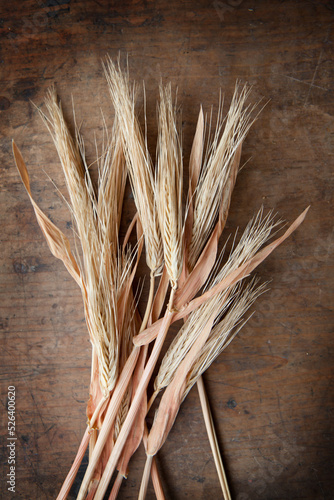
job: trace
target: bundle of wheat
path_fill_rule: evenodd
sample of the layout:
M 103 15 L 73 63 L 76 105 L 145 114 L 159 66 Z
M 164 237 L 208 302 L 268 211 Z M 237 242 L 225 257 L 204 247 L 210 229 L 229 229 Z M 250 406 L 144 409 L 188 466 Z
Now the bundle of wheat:
M 222 265 L 222 255 L 218 255 L 218 243 L 224 228 L 239 167 L 242 143 L 257 115 L 256 106 L 245 105 L 251 90 L 237 84 L 229 110 L 224 120 L 220 105 L 215 132 L 206 134 L 204 114 L 200 111 L 189 163 L 189 184 L 186 211 L 182 207 L 183 185 L 182 146 L 171 85 L 160 86 L 156 172 L 148 150 L 147 137 L 142 133 L 135 111 L 137 88 L 130 83 L 128 74 L 108 58 L 104 67 L 115 115 L 112 132 L 98 157 L 98 184 L 93 185 L 85 156 L 84 140 L 76 126 L 74 138 L 70 134 L 54 89 L 49 90 L 46 101 L 47 113 L 41 115 L 52 136 L 62 165 L 70 200 L 69 206 L 76 225 L 76 235 L 82 250 L 73 255 L 68 239 L 42 212 L 32 197 L 27 169 L 17 146 L 13 143 L 15 161 L 52 254 L 62 261 L 81 289 L 87 325 L 92 345 L 92 365 L 89 403 L 87 407 L 88 424 L 76 457 L 58 496 L 59 500 L 67 497 L 89 443 L 89 463 L 77 498 L 102 500 L 115 469 L 119 471 L 109 498 L 116 498 L 123 478 L 127 476 L 129 460 L 143 439 L 147 455 L 139 498 L 144 499 L 151 474 L 157 498 L 164 497 L 154 457 L 165 441 L 184 399 L 197 381 L 203 412 L 224 498 L 229 499 L 230 495 L 201 375 L 228 345 L 246 321 L 244 314 L 266 287 L 255 279 L 246 283 L 247 276 L 303 222 L 307 208 L 284 234 L 261 249 L 277 225 L 271 213 L 264 216 L 262 208 L 247 226 L 239 242 Z M 143 320 L 139 318 L 133 284 L 143 247 L 150 279 L 150 288 Z M 122 243 L 118 239 L 124 193 L 127 175 L 131 184 L 137 211 Z M 171 324 L 180 319 L 185 321 L 163 358 L 154 382 L 154 391 L 147 405 L 147 389 Z M 146 427 L 145 418 L 157 395 L 164 390 L 151 430 Z M 135 227 L 138 242 L 133 250 L 128 240 Z M 169 287 L 170 293 L 167 308 L 163 310 Z M 153 341 L 153 348 L 148 356 L 148 344 Z M 154 294 L 157 277 L 160 284 Z

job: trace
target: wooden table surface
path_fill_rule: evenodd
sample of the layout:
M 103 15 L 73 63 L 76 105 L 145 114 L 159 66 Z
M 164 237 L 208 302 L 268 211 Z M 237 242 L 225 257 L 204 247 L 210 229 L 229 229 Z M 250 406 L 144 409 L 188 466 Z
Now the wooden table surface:
M 1 51 L 0 125 L 1 141 L 1 296 L 0 301 L 1 369 L 1 498 L 40 500 L 55 498 L 74 457 L 86 424 L 85 410 L 90 376 L 90 345 L 85 324 L 80 293 L 63 266 L 49 251 L 13 162 L 10 141 L 14 138 L 28 165 L 35 199 L 55 223 L 71 236 L 71 217 L 55 186 L 65 193 L 61 169 L 53 144 L 33 105 L 42 106 L 47 88 L 54 82 L 67 116 L 72 123 L 72 96 L 85 139 L 88 157 L 94 159 L 94 137 L 102 138 L 102 110 L 109 124 L 113 116 L 100 60 L 108 54 L 115 59 L 120 51 L 123 64 L 128 56 L 130 77 L 146 84 L 149 142 L 154 157 L 157 88 L 160 78 L 178 88 L 178 101 L 182 109 L 184 160 L 187 164 L 199 106 L 209 113 L 212 104 L 217 111 L 220 88 L 229 103 L 236 80 L 253 85 L 251 101 L 267 103 L 244 143 L 242 163 L 248 162 L 238 177 L 225 236 L 244 226 L 261 205 L 278 212 L 282 218 L 291 222 L 307 205 L 312 205 L 305 222 L 257 271 L 264 280 L 272 280 L 269 292 L 257 301 L 253 318 L 204 376 L 233 499 L 239 500 L 334 499 L 333 446 L 333 271 L 334 234 L 333 229 L 333 31 L 334 9 L 332 1 L 174 1 L 34 0 L 2 2 L 0 9 Z M 157 457 L 167 500 L 222 498 L 204 426 L 195 387 L 185 401 L 167 442 Z M 16 494 L 7 491 L 8 458 L 6 409 L 8 386 L 16 387 Z M 120 499 L 136 499 L 145 455 L 141 447 L 131 463 L 129 477 L 121 490 Z M 123 231 L 133 211 L 132 197 L 127 190 Z M 151 485 L 147 498 L 155 498 Z

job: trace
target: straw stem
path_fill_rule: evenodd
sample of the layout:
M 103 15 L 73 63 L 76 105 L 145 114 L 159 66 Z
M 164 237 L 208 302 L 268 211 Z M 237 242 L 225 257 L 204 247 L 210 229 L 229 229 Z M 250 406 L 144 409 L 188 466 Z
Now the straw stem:
M 151 476 L 154 489 L 157 500 L 165 500 L 165 498 L 158 469 L 155 456 L 154 455 L 152 460 L 151 467 Z M 147 449 L 148 429 L 145 421 L 144 425 L 143 444 L 144 442 L 145 452 Z
M 83 499 L 92 477 L 98 461 L 108 437 L 126 390 L 129 384 L 139 356 L 140 348 L 134 347 L 122 371 L 109 404 L 107 412 L 96 443 L 78 495 L 78 500 Z M 140 330 L 141 333 L 146 327 L 147 321 L 151 310 L 154 294 L 155 279 L 153 273 L 151 275 L 149 296 L 145 314 Z
M 151 471 L 152 462 L 153 460 L 153 456 L 151 455 L 147 455 L 144 471 L 142 477 L 141 485 L 139 493 L 138 500 L 145 500 Z
M 219 447 L 212 416 L 202 376 L 200 376 L 197 381 L 197 387 L 199 395 L 203 415 L 208 436 L 214 460 L 222 491 L 224 500 L 231 500 L 231 496 L 229 490 L 225 472 L 220 452 Z
M 156 461 L 156 457 L 153 457 L 151 472 L 152 481 L 155 493 L 157 500 L 165 500 L 164 492 L 163 491 L 160 476 L 158 470 Z
M 155 457 L 153 457 L 151 468 L 152 481 L 155 493 L 157 500 L 166 500 L 164 495 L 160 477 L 156 462 Z M 116 500 L 118 494 L 124 477 L 122 473 L 118 471 L 118 474 L 114 482 L 113 487 L 108 500 Z M 143 441 L 146 450 L 148 432 L 147 427 L 145 422 L 144 426 L 144 430 Z
M 149 295 L 145 313 L 140 330 L 140 334 L 146 327 L 148 322 L 152 307 L 154 297 L 155 277 L 154 273 L 152 271 L 150 274 L 150 284 Z
M 123 480 L 123 476 L 119 471 L 118 474 L 115 480 L 108 500 L 116 500 L 117 497 Z
M 112 427 L 130 380 L 138 358 L 140 349 L 135 347 L 132 351 L 122 371 L 108 406 L 108 409 L 96 443 L 89 463 L 78 495 L 77 500 L 83 500 L 84 498 L 100 456 L 110 433 Z
M 122 427 L 118 438 L 112 451 L 100 482 L 100 484 L 95 497 L 95 500 L 102 500 L 107 489 L 111 477 L 114 471 L 130 431 L 148 385 L 163 345 L 166 336 L 173 317 L 173 306 L 175 291 L 176 290 L 172 288 L 170 296 L 169 306 L 165 314 L 161 328 L 157 337 L 150 357 L 147 363 L 130 408 L 126 419 Z M 83 483 L 82 487 L 79 493 L 78 500 L 83 500 L 83 496 L 86 490 L 88 485 Z
M 66 477 L 66 478 L 58 495 L 56 500 L 65 500 L 69 493 L 82 461 L 89 443 L 90 437 L 88 428 L 86 428 L 85 432 L 78 450 L 77 454 L 70 470 Z

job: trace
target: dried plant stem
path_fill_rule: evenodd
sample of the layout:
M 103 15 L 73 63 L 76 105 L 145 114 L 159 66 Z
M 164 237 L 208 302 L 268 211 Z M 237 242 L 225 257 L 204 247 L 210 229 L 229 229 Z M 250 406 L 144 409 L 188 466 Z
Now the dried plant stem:
M 101 454 L 108 438 L 113 424 L 124 396 L 126 390 L 129 384 L 131 377 L 136 365 L 140 351 L 140 348 L 134 347 L 122 371 L 109 403 L 108 409 L 90 460 L 77 498 L 78 500 L 83 499 L 87 490 Z M 155 279 L 153 273 L 151 275 L 149 296 L 143 322 L 140 329 L 140 332 L 144 330 L 146 326 L 153 302 Z
M 89 427 L 91 430 L 93 426 L 104 404 L 109 398 L 111 396 L 106 396 L 108 397 L 102 397 L 97 406 L 89 423 Z
M 223 495 L 224 500 L 231 500 L 231 496 L 229 490 L 227 481 L 221 456 L 218 443 L 214 425 L 210 408 L 202 377 L 201 375 L 197 381 L 197 387 L 199 395 L 203 415 L 208 436 L 213 456 Z
M 143 474 L 139 493 L 138 500 L 145 500 L 148 486 L 149 478 L 150 478 L 152 462 L 154 457 L 151 455 L 147 455 Z
M 165 497 L 163 491 L 159 474 L 158 469 L 156 463 L 155 457 L 151 457 L 153 458 L 151 469 L 152 482 L 157 500 L 165 500 Z M 118 474 L 114 482 L 112 490 L 109 497 L 109 500 L 116 500 L 118 494 L 124 477 L 119 471 Z
M 117 497 L 123 480 L 123 476 L 119 471 L 118 474 L 114 482 L 113 487 L 108 500 L 116 500 Z
M 140 350 L 139 348 L 134 348 L 131 353 L 122 371 L 108 406 L 107 412 L 96 443 L 89 463 L 78 495 L 77 500 L 83 500 L 84 498 L 100 456 L 102 452 L 109 435 L 120 406 L 137 362 Z
M 202 411 L 207 432 L 219 479 L 224 497 L 224 500 L 230 500 L 230 496 L 222 460 L 216 435 L 214 424 L 211 413 L 208 400 L 206 393 L 205 388 L 202 377 L 201 375 L 197 381 L 197 385 L 201 406 Z M 148 403 L 147 408 L 147 412 L 149 411 L 153 404 L 156 398 L 159 393 L 159 389 L 152 394 L 152 395 Z M 144 475 L 142 481 L 142 483 L 144 479 Z
M 152 481 L 155 493 L 157 500 L 165 500 L 164 492 L 163 491 L 160 477 L 157 466 L 156 459 L 157 458 L 153 457 L 151 472 Z
M 90 482 L 90 484 L 88 490 L 88 494 L 86 498 L 86 500 L 93 500 L 102 474 L 102 462 L 100 462 L 95 470 L 94 474 Z M 91 432 L 91 435 L 89 445 L 89 459 L 90 461 L 98 436 L 98 430 L 94 428 Z
M 94 476 L 91 482 L 88 493 L 85 500 L 93 500 L 99 483 L 99 477 L 96 477 Z
M 147 408 L 147 412 L 149 411 L 153 404 L 156 398 L 160 391 L 158 390 L 154 392 L 151 397 L 149 401 L 148 400 Z
M 97 429 L 92 429 L 90 434 L 89 449 L 89 460 L 91 457 L 92 453 L 95 446 L 96 440 L 97 442 L 98 433 Z
M 165 500 L 164 494 L 158 470 L 155 459 L 155 457 L 153 457 L 152 465 L 151 469 L 152 481 L 155 493 L 157 500 Z M 119 472 L 114 482 L 112 490 L 109 497 L 109 500 L 116 500 L 118 494 L 122 483 L 123 479 L 128 477 L 123 475 L 123 472 Z M 143 441 L 146 448 L 148 430 L 144 422 L 144 429 Z
M 147 303 L 147 305 L 145 313 L 140 330 L 141 333 L 145 328 L 146 328 L 151 311 L 154 297 L 155 277 L 153 273 L 154 272 L 151 272 L 150 277 L 150 284 L 149 295 Z
M 144 318 L 142 322 L 141 329 L 142 332 L 148 322 L 152 307 L 154 296 L 155 275 L 151 272 L 150 277 L 150 288 L 149 293 L 148 302 Z M 109 500 L 114 500 L 116 499 L 124 477 L 124 470 L 123 473 L 119 472 L 114 482 L 112 490 L 109 497 Z M 147 345 L 142 348 L 147 350 Z M 160 480 L 158 476 L 158 482 L 160 485 Z M 157 468 L 155 473 L 158 474 Z M 145 426 L 146 433 L 147 432 L 146 425 Z M 146 359 L 146 354 L 145 357 Z
M 155 493 L 157 500 L 165 500 L 165 498 L 159 474 L 156 462 L 156 457 L 147 455 L 145 466 L 142 478 L 142 482 L 138 499 L 145 499 L 147 491 L 148 483 L 150 474 L 151 472 L 152 481 Z M 143 439 L 145 450 L 147 450 L 148 429 L 146 423 L 145 423 Z M 147 412 L 150 410 L 148 408 Z
M 157 500 L 166 500 L 164 495 L 160 477 L 155 458 L 154 456 L 153 458 L 151 469 L 152 482 Z M 123 480 L 126 476 L 119 472 L 114 482 L 112 490 L 109 497 L 109 500 L 116 500 L 118 494 Z M 144 428 L 143 441 L 146 451 L 147 443 L 148 431 L 147 426 L 145 421 L 144 423 Z
M 90 421 L 90 425 L 86 429 L 81 442 L 76 456 L 69 472 L 65 479 L 65 480 L 59 493 L 56 500 L 65 500 L 71 488 L 87 448 L 91 441 L 91 434 L 92 428 L 98 416 L 98 412 L 95 411 Z M 102 405 L 103 404 L 99 404 L 98 407 L 101 411 Z M 105 398 L 102 398 L 100 402 L 105 401 Z M 95 442 L 93 447 L 94 449 Z
M 151 473 L 152 481 L 155 493 L 157 500 L 165 500 L 165 498 L 157 465 L 155 456 L 153 456 L 153 458 L 151 466 Z M 148 429 L 145 421 L 144 428 L 143 441 L 145 448 L 145 452 L 147 449 Z
M 65 500 L 67 497 L 71 488 L 78 471 L 81 463 L 84 456 L 89 443 L 90 437 L 89 429 L 87 427 L 78 450 L 77 454 L 70 470 L 66 478 L 58 495 L 56 500 Z
M 172 287 L 170 298 L 169 305 L 164 317 L 159 333 L 157 337 L 150 357 L 147 363 L 140 382 L 126 418 L 114 447 L 112 451 L 100 482 L 99 487 L 95 496 L 95 500 L 102 500 L 108 486 L 111 477 L 115 469 L 125 443 L 130 431 L 146 390 L 163 345 L 167 333 L 173 317 L 173 308 L 175 289 Z M 82 487 L 79 493 L 78 500 L 83 500 L 83 496 L 86 490 L 88 485 L 83 483 Z

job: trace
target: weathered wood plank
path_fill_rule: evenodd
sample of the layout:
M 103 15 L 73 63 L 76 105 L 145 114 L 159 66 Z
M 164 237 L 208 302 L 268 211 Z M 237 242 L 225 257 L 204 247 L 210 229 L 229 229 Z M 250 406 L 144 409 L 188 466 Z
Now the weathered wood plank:
M 113 117 L 100 60 L 108 53 L 113 57 L 129 55 L 130 77 L 146 83 L 149 143 L 154 156 L 157 88 L 160 77 L 178 87 L 178 99 L 182 107 L 184 152 L 187 164 L 200 103 L 208 113 L 212 104 L 217 108 L 220 87 L 229 102 L 236 79 L 253 84 L 253 101 L 263 98 L 268 103 L 248 136 L 243 151 L 243 161 L 251 159 L 238 178 L 225 235 L 244 225 L 263 202 L 265 209 L 274 208 L 284 219 L 293 220 L 309 203 L 312 207 L 303 226 L 257 270 L 264 279 L 273 279 L 270 292 L 258 299 L 257 311 L 244 330 L 206 374 L 205 379 L 232 492 L 234 499 L 328 499 L 332 497 L 333 401 L 332 377 L 333 315 L 333 9 L 331 2 L 253 2 L 249 1 L 195 2 L 124 2 L 57 0 L 1 2 L 0 15 L 2 80 L 0 101 L 1 165 L 1 243 L 2 247 L 0 305 L 1 365 L 1 402 L 4 411 L 8 384 L 17 389 L 17 454 L 16 499 L 54 499 L 71 463 L 85 427 L 85 409 L 90 372 L 90 348 L 79 290 L 66 272 L 65 268 L 49 254 L 11 156 L 11 138 L 19 144 L 31 174 L 32 190 L 42 208 L 71 238 L 71 217 L 43 169 L 65 193 L 61 171 L 52 142 L 31 101 L 40 107 L 48 86 L 55 82 L 67 116 L 71 119 L 71 97 L 73 93 L 78 121 L 82 121 L 89 157 L 94 160 L 94 133 L 102 137 L 101 108 L 109 124 Z M 192 391 L 183 405 L 174 428 L 158 459 L 168 499 L 220 497 L 219 485 L 205 433 L 196 390 Z M 136 499 L 143 465 L 142 449 L 135 456 L 120 498 Z M 11 498 L 4 481 L 8 472 L 6 441 L 7 420 L 2 412 L 2 498 Z M 129 192 L 126 198 L 123 233 L 134 209 Z M 155 498 L 151 486 L 147 498 Z

